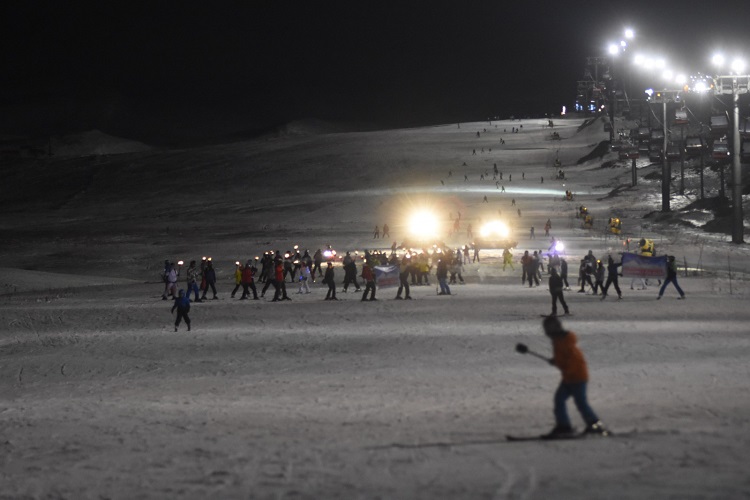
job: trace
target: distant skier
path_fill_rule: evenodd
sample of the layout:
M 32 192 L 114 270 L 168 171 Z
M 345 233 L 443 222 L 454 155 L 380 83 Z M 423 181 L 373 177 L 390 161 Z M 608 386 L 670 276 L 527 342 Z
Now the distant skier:
M 404 256 L 401 261 L 399 267 L 399 286 L 395 300 L 403 300 L 401 299 L 411 300 L 410 292 L 409 277 L 410 271 L 412 267 L 410 256 Z M 402 292 L 406 295 L 402 298 Z
M 488 203 L 488 199 L 486 195 L 483 198 L 483 203 Z
M 586 424 L 585 433 L 607 435 L 608 432 L 587 401 L 587 384 L 589 380 L 588 368 L 583 354 L 577 346 L 577 336 L 572 332 L 564 330 L 558 318 L 554 317 L 546 317 L 543 322 L 544 334 L 551 339 L 553 350 L 553 358 L 549 360 L 550 364 L 557 367 L 561 371 L 562 379 L 554 397 L 554 412 L 556 424 L 552 431 L 546 436 L 551 437 L 558 437 L 573 434 L 573 429 L 567 412 L 566 403 L 568 398 L 573 397 L 577 408 Z
M 328 290 L 326 295 L 325 300 L 339 300 L 336 298 L 335 283 L 334 270 L 332 262 L 328 262 L 326 271 L 322 282 L 328 286 Z
M 216 285 L 216 273 L 212 261 L 208 260 L 204 273 L 204 278 L 206 283 L 201 300 L 205 300 L 210 287 L 213 294 L 212 300 L 218 300 L 218 298 L 215 283 Z
M 570 290 L 569 284 L 567 279 L 568 275 L 568 265 L 567 261 L 563 258 L 561 258 L 560 261 L 560 276 L 565 286 L 564 290 Z
M 569 309 L 564 299 L 563 290 L 563 281 L 557 272 L 557 268 L 551 267 L 550 270 L 550 275 L 548 282 L 549 289 L 552 299 L 552 316 L 557 316 L 557 301 L 559 301 L 563 308 L 566 315 L 569 315 Z
M 672 283 L 680 295 L 679 300 L 685 299 L 685 294 L 679 285 L 677 279 L 677 265 L 674 256 L 668 256 L 667 269 L 667 277 L 662 286 L 660 290 L 658 295 L 657 300 L 661 299 L 668 284 Z
M 274 281 L 275 293 L 272 302 L 276 302 L 284 300 L 288 300 L 291 301 L 287 294 L 284 276 L 284 266 L 283 262 L 281 258 L 277 258 L 274 273 Z
M 168 300 L 168 296 L 174 297 L 173 300 L 177 298 L 176 291 L 177 293 L 177 283 L 179 275 L 179 270 L 175 269 L 175 263 L 165 262 L 165 272 L 164 276 L 165 288 L 162 298 L 162 300 Z
M 444 257 L 438 260 L 436 275 L 440 287 L 440 291 L 438 295 L 452 295 L 448 284 L 447 283 L 448 274 L 446 258 Z
M 387 223 L 383 225 L 383 229 L 382 234 L 383 239 L 389 238 L 390 236 L 390 229 Z
M 298 294 L 310 294 L 311 292 L 309 287 L 309 283 L 312 279 L 310 269 L 306 264 L 307 263 L 303 263 L 300 269 L 299 278 L 299 287 Z
M 187 297 L 190 297 L 191 292 L 194 292 L 195 298 L 195 302 L 201 302 L 200 297 L 200 293 L 198 285 L 198 280 L 200 276 L 200 272 L 196 265 L 196 261 L 192 260 L 189 265 L 187 272 Z
M 240 300 L 247 300 L 251 290 L 253 294 L 253 300 L 259 300 L 256 287 L 254 282 L 254 278 L 257 272 L 257 268 L 251 260 L 248 260 L 242 271 L 241 283 L 243 288 L 243 292 Z
M 511 206 L 516 206 L 516 202 L 515 198 L 513 198 L 511 204 Z
M 361 276 L 365 282 L 366 286 L 361 300 L 364 301 L 375 301 L 376 285 L 374 269 L 371 266 L 370 262 L 366 261 L 363 267 Z M 370 294 L 370 298 L 368 300 L 368 293 Z
M 595 280 L 594 287 L 594 295 L 598 295 L 598 291 L 601 289 L 603 295 L 604 291 L 604 283 L 605 269 L 604 265 L 601 261 L 597 261 L 597 266 L 594 273 Z
M 530 239 L 535 239 L 535 230 L 534 226 L 531 226 L 530 229 Z
M 607 270 L 608 274 L 606 283 L 602 290 L 602 296 L 601 300 L 606 299 L 608 290 L 611 284 L 613 285 L 617 294 L 619 299 L 622 299 L 622 293 L 619 287 L 618 280 L 618 269 L 623 264 L 619 263 L 615 263 L 612 257 L 609 255 Z
M 179 295 L 174 302 L 171 311 L 172 315 L 177 309 L 177 314 L 174 326 L 176 333 L 182 319 L 184 319 L 187 326 L 187 330 L 191 331 L 191 321 L 188 315 L 190 308 L 190 301 L 188 297 L 186 297 L 184 290 L 180 289 L 179 291 Z
M 513 255 L 508 248 L 505 248 L 502 255 L 503 255 L 503 272 L 507 268 L 505 267 L 510 266 L 511 270 L 514 270 L 514 268 L 512 260 Z
M 313 260 L 314 266 L 311 272 L 314 278 L 317 270 L 319 276 L 322 276 L 323 274 L 321 267 L 323 259 L 322 253 L 320 249 L 317 249 L 313 256 Z
M 243 267 L 238 260 L 236 263 L 236 267 L 234 272 L 235 286 L 233 290 L 230 295 L 233 299 L 240 288 L 242 281 L 242 275 Z
M 379 239 L 380 235 L 380 231 L 379 226 L 376 225 L 374 231 L 373 235 L 373 239 Z
M 343 292 L 346 294 L 350 283 L 355 285 L 355 291 L 360 291 L 360 287 L 357 281 L 356 272 L 357 274 L 356 264 L 355 260 L 351 257 L 350 252 L 347 252 L 343 260 L 344 276 L 343 288 Z

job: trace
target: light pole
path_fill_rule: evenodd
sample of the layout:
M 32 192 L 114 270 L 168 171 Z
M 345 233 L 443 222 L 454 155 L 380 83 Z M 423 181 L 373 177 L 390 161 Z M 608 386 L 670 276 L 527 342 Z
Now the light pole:
M 717 93 L 724 95 L 732 95 L 733 105 L 732 190 L 733 215 L 732 222 L 732 242 L 736 244 L 744 243 L 744 223 L 742 201 L 741 156 L 739 99 L 739 95 L 748 93 L 750 85 L 750 75 L 739 75 L 745 70 L 745 63 L 740 60 L 735 60 L 731 67 L 733 74 L 715 77 L 715 88 Z M 724 58 L 718 55 L 713 58 L 715 64 L 722 65 Z
M 670 193 L 671 171 L 671 166 L 667 156 L 668 135 L 667 120 L 667 103 L 671 100 L 673 101 L 681 91 L 679 90 L 663 90 L 656 93 L 656 102 L 662 102 L 662 122 L 664 138 L 663 139 L 662 162 L 662 177 L 661 181 L 662 199 L 662 212 L 670 212 Z

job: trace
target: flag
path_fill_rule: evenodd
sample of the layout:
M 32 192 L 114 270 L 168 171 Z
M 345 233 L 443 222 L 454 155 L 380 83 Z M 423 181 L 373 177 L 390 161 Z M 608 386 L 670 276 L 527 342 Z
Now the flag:
M 623 277 L 636 278 L 649 278 L 662 279 L 666 278 L 667 260 L 667 256 L 651 257 L 642 256 L 632 253 L 624 253 L 622 259 L 622 271 Z
M 374 269 L 378 288 L 385 288 L 398 286 L 400 282 L 399 277 L 399 266 L 375 266 Z

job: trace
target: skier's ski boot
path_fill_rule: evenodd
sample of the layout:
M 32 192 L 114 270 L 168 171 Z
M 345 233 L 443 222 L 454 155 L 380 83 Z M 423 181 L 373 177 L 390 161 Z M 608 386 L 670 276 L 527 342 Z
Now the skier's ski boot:
M 610 436 L 610 431 L 606 429 L 601 421 L 598 421 L 594 423 L 587 426 L 584 432 L 585 434 L 589 435 Z

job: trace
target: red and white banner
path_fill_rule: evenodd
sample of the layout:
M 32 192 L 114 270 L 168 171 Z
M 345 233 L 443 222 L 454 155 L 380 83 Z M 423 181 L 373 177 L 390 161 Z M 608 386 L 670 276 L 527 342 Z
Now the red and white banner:
M 642 256 L 632 253 L 624 253 L 622 259 L 622 273 L 623 277 L 632 278 L 647 278 L 662 279 L 666 278 L 667 260 L 667 256 L 651 257 Z

